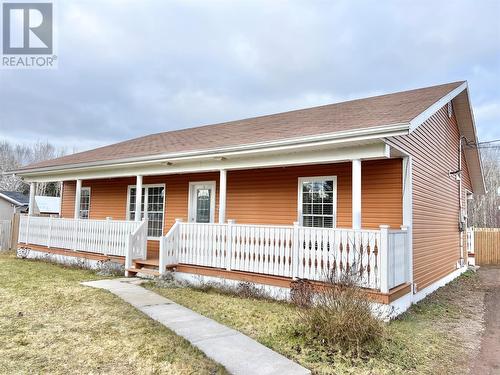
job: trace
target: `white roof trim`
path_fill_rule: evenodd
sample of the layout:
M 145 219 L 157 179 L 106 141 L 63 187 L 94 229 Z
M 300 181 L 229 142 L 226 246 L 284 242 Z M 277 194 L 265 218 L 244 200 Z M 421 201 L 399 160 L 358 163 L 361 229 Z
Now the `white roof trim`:
M 433 104 L 428 108 L 417 116 L 412 120 L 410 122 L 410 132 L 414 131 L 416 128 L 422 124 L 438 111 L 441 108 L 449 102 L 468 87 L 467 82 L 465 82 Z

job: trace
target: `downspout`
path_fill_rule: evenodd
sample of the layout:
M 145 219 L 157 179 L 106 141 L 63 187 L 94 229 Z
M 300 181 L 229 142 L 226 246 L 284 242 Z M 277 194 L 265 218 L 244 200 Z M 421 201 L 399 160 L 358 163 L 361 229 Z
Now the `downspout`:
M 459 203 L 459 224 L 460 242 L 459 255 L 460 267 L 462 267 L 464 263 L 464 258 L 463 254 L 464 246 L 463 233 L 465 229 L 464 226 L 463 213 L 462 190 L 462 161 L 463 143 L 464 139 L 467 143 L 467 139 L 463 136 L 461 136 L 459 142 L 459 153 L 458 170 L 459 192 L 459 197 L 458 195 Z

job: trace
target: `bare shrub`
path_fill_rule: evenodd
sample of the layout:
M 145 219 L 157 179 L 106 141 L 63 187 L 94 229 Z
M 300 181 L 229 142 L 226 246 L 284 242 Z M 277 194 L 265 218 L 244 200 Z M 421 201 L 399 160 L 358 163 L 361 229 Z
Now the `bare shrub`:
M 253 283 L 249 282 L 240 282 L 235 285 L 226 283 L 214 282 L 202 282 L 195 284 L 189 284 L 188 286 L 193 289 L 207 293 L 213 292 L 225 295 L 235 296 L 243 298 L 254 299 L 273 299 L 269 295 L 264 288 L 258 286 Z
M 96 274 L 102 276 L 119 276 L 123 275 L 125 271 L 125 267 L 122 265 L 116 262 L 114 262 L 108 259 L 109 260 L 98 261 L 96 267 Z
M 313 303 L 308 307 L 302 307 L 298 309 L 299 322 L 303 325 L 305 334 L 309 340 L 319 341 L 333 350 L 359 357 L 380 343 L 384 333 L 384 325 L 377 315 L 363 290 L 357 286 L 357 276 L 351 272 L 336 273 L 332 272 L 323 286 L 316 289 L 313 295 Z
M 290 294 L 290 298 L 291 302 L 299 307 L 304 308 L 312 306 L 314 294 L 314 290 L 310 281 L 302 279 L 300 279 L 291 282 Z

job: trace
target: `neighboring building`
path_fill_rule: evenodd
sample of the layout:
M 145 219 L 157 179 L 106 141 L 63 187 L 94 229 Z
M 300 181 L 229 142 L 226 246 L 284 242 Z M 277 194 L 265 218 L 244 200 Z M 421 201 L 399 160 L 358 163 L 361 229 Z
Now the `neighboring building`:
M 35 202 L 34 209 L 35 207 L 34 215 L 47 216 L 51 216 L 55 215 L 59 216 L 60 212 L 61 200 L 59 197 L 35 196 Z
M 320 282 L 331 268 L 341 272 L 354 268 L 363 272 L 361 283 L 376 301 L 393 304 L 401 311 L 466 270 L 467 251 L 462 230 L 466 229 L 466 198 L 470 193 L 484 194 L 484 184 L 479 155 L 476 149 L 462 147 L 463 141 L 478 142 L 466 82 L 448 84 L 220 124 L 156 134 L 28 166 L 14 172 L 31 184 L 33 192 L 36 182 L 63 181 L 61 216 L 67 219 L 21 221 L 20 245 L 42 252 L 56 251 L 61 254 L 86 257 L 88 253 L 98 253 L 101 259 L 110 258 L 125 261 L 129 274 L 165 272 L 167 267 L 175 267 L 176 275 L 184 277 L 201 276 L 250 281 L 287 288 L 296 277 Z
M 0 220 L 12 220 L 15 213 L 23 213 L 27 212 L 28 208 L 29 197 L 21 193 L 12 191 L 0 191 Z

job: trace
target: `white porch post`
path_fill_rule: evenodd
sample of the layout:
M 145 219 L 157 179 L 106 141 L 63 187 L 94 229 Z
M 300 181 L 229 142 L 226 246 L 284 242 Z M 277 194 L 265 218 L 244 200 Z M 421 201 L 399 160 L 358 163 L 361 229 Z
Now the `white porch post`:
M 379 268 L 380 276 L 380 289 L 381 293 L 387 294 L 389 291 L 389 250 L 388 235 L 389 225 L 380 225 L 380 233 L 379 254 L 380 264 Z
M 141 221 L 141 217 L 142 197 L 142 193 L 143 179 L 142 175 L 137 175 L 136 180 L 136 191 L 135 212 L 135 218 L 134 216 L 135 221 Z
M 81 204 L 81 195 L 82 181 L 83 180 L 79 179 L 77 180 L 76 181 L 75 201 L 74 215 L 74 219 L 79 219 L 80 210 Z
M 406 281 L 410 283 L 414 284 L 413 271 L 413 223 L 412 182 L 412 157 L 410 156 L 403 157 L 403 226 L 405 226 L 408 234 L 407 241 L 406 255 L 407 257 L 407 269 L 408 273 Z M 414 285 L 411 286 L 415 289 Z
M 352 229 L 361 229 L 361 175 L 361 159 L 352 160 Z
M 29 197 L 28 214 L 29 216 L 33 216 L 34 215 L 35 199 L 36 186 L 36 182 L 31 182 L 30 185 Z
M 225 223 L 226 211 L 226 202 L 227 180 L 227 171 L 222 169 L 220 170 L 219 187 L 219 224 L 223 224 Z

